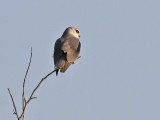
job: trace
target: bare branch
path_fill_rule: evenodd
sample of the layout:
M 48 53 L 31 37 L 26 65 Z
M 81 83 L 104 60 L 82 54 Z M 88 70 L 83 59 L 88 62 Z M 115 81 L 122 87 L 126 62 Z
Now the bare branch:
M 11 93 L 9 88 L 8 87 L 8 91 L 10 95 L 13 105 L 14 109 L 13 108 L 14 113 L 12 113 L 16 115 L 18 120 L 20 120 L 20 119 L 17 112 L 16 106 L 14 102 L 14 100 Z
M 26 80 L 28 73 L 31 63 L 32 57 L 32 46 L 31 48 L 31 52 L 29 64 L 24 78 L 23 86 L 22 99 L 22 110 L 24 111 L 25 103 L 26 105 L 25 92 L 25 86 Z M 23 119 L 24 119 L 25 115 L 25 114 L 24 112 Z
M 24 107 L 23 111 L 20 117 L 20 119 L 24 116 L 26 108 L 30 101 L 36 97 L 33 97 L 33 96 L 36 91 L 40 86 L 43 81 L 53 73 L 57 70 L 54 70 L 51 72 L 43 78 L 41 80 L 33 91 L 30 97 L 26 103 Z
M 22 99 L 22 112 L 20 116 L 18 116 L 17 110 L 15 104 L 11 93 L 8 87 L 8 89 L 13 105 L 14 109 L 13 110 L 13 114 L 16 114 L 18 120 L 22 120 L 23 119 L 24 120 L 25 118 L 25 112 L 27 107 L 29 103 L 32 99 L 34 99 L 38 98 L 33 96 L 34 94 L 40 86 L 44 80 L 48 77 L 57 70 L 54 70 L 48 74 L 43 78 L 41 80 L 35 88 L 31 94 L 28 100 L 25 99 L 25 85 L 27 76 L 30 68 L 32 57 L 32 46 L 31 48 L 31 52 L 29 64 L 26 71 L 23 83 Z

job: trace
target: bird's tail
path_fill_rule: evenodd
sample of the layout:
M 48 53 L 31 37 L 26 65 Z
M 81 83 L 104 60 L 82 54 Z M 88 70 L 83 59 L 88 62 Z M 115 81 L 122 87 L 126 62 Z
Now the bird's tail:
M 61 70 L 59 71 L 64 73 L 68 68 L 68 67 L 72 64 L 67 61 L 66 60 L 64 66 L 60 69 Z
M 57 69 L 56 72 L 56 76 L 58 76 L 59 69 Z
M 57 77 L 58 75 L 59 69 L 61 73 L 62 71 L 64 73 L 68 68 L 68 67 L 72 64 L 67 61 L 63 60 L 62 60 L 57 64 L 56 64 L 54 68 L 55 68 L 56 74 Z

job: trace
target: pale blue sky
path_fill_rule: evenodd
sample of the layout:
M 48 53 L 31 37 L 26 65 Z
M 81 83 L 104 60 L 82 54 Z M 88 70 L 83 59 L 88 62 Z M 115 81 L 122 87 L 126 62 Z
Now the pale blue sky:
M 26 86 L 26 95 L 28 97 L 41 78 L 53 70 L 53 61 L 52 57 L 55 40 L 60 37 L 65 29 L 69 26 L 76 26 L 81 32 L 81 36 L 80 40 L 82 44 L 81 53 L 81 58 L 76 63 L 69 68 L 65 74 L 60 74 L 57 78 L 55 74 L 51 76 L 44 82 L 35 95 L 39 98 L 30 102 L 26 112 L 26 120 L 102 120 L 160 120 L 160 14 L 160 1 L 158 0 L 71 0 L 4 0 L 0 2 L 0 53 L 1 57 L 0 62 L 0 120 L 13 120 L 17 118 L 13 114 L 13 107 L 7 90 L 8 86 L 11 90 L 16 103 L 19 115 L 21 111 L 21 105 L 22 83 L 28 63 L 30 55 L 30 47 L 33 46 L 33 58 Z

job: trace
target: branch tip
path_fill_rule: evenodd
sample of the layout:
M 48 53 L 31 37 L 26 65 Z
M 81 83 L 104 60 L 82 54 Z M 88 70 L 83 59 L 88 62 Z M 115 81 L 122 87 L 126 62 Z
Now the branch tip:
M 37 99 L 37 97 L 33 97 L 30 99 Z

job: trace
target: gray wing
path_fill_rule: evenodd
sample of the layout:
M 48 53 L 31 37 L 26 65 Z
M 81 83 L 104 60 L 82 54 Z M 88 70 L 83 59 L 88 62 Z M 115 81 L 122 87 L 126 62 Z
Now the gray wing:
M 65 40 L 64 41 L 61 47 L 61 50 L 65 51 L 63 52 L 68 54 L 67 55 L 66 58 L 68 62 L 75 62 L 78 57 L 79 57 L 81 44 L 80 43 L 79 39 L 75 37 L 71 37 Z
M 72 37 L 70 38 L 66 38 L 68 39 L 61 38 L 56 41 L 54 49 L 54 59 L 55 69 L 60 69 L 61 72 L 65 72 L 72 63 L 73 62 L 75 62 L 78 57 L 79 57 L 81 44 L 80 43 L 78 38 Z
M 63 58 L 64 54 L 63 56 L 63 51 L 61 50 L 62 42 L 61 41 L 63 40 L 59 39 L 55 42 L 54 51 L 54 63 L 56 66 L 57 62 L 61 59 L 59 58 Z
M 61 38 L 57 40 L 55 44 L 54 50 L 54 54 L 53 58 L 54 56 L 54 61 L 55 69 L 59 69 L 62 71 L 60 72 L 65 72 L 71 64 L 71 63 L 68 62 L 66 58 L 66 52 L 65 54 L 63 50 L 61 50 L 62 44 L 63 46 L 63 41 L 65 41 Z

